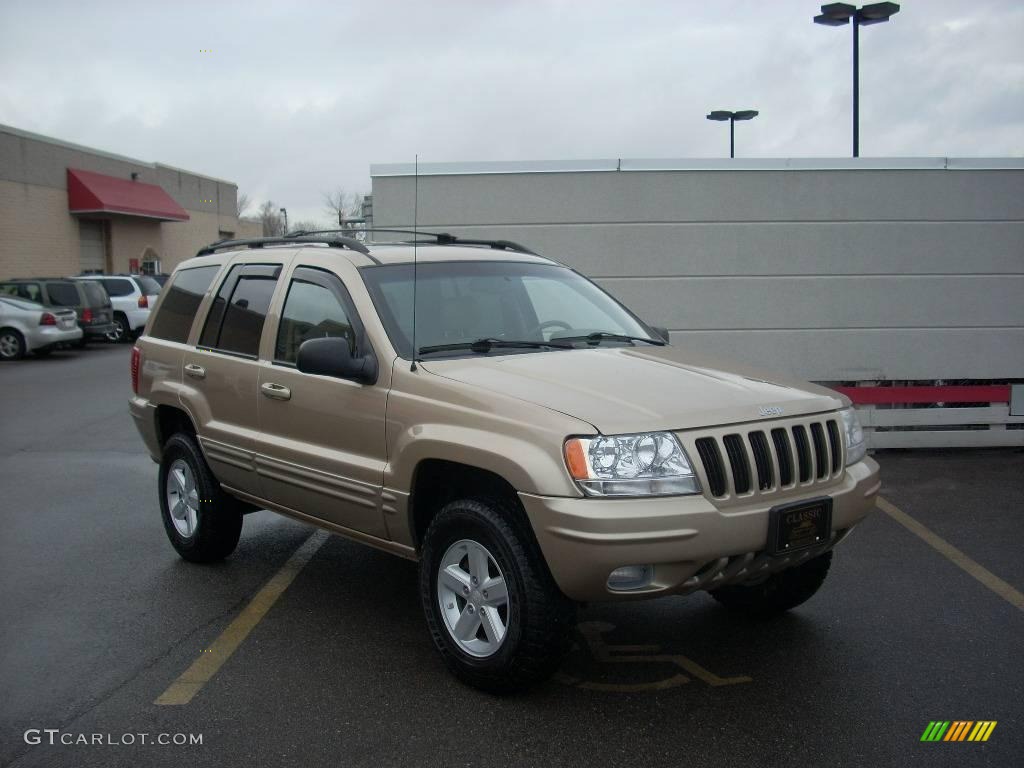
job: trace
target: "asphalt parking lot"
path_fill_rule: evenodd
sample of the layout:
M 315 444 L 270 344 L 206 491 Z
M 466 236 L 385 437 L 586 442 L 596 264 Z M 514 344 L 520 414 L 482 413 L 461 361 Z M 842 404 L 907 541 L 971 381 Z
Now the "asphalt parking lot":
M 973 574 L 885 512 L 878 511 L 840 548 L 825 588 L 806 605 L 781 619 L 761 624 L 735 618 L 706 595 L 583 609 L 577 647 L 557 680 L 529 694 L 497 699 L 463 687 L 446 672 L 431 646 L 417 602 L 415 565 L 333 536 L 326 540 L 227 660 L 186 705 L 154 703 L 217 639 L 311 534 L 312 529 L 264 511 L 247 517 L 239 549 L 226 563 L 199 567 L 180 560 L 164 537 L 156 500 L 156 467 L 145 454 L 128 415 L 128 347 L 107 346 L 0 366 L 0 481 L 4 535 L 0 539 L 0 766 L 112 765 L 630 765 L 1019 765 L 1024 753 L 1024 611 L 1011 597 L 1024 590 L 1024 453 L 1015 451 L 881 453 L 885 499 L 984 570 Z M 202 734 L 202 744 L 73 744 L 25 743 L 29 728 L 77 735 Z M 987 743 L 920 742 L 922 731 L 933 720 L 998 721 Z M 1012 592 L 999 595 L 984 573 L 1003 579 Z

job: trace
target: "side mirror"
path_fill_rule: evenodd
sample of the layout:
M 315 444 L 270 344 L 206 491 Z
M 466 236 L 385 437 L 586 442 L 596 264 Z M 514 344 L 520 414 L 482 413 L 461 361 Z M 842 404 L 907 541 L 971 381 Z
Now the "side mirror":
M 375 383 L 378 374 L 376 358 L 371 354 L 353 358 L 347 338 L 338 337 L 324 337 L 307 340 L 300 345 L 297 357 L 296 368 L 302 372 L 348 379 L 367 384 Z
M 650 326 L 651 329 L 667 343 L 670 343 L 670 335 L 668 329 L 663 327 L 654 326 Z

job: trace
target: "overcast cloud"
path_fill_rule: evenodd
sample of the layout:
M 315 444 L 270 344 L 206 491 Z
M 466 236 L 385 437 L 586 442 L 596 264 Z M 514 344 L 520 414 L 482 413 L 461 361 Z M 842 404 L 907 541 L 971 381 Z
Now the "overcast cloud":
M 333 187 L 369 192 L 369 163 L 461 160 L 718 157 L 728 154 L 727 126 L 703 119 L 709 109 L 759 109 L 757 120 L 737 126 L 737 155 L 751 157 L 848 156 L 850 149 L 850 29 L 814 26 L 815 0 L 676 2 L 568 0 L 289 3 L 13 2 L 0 3 L 0 123 L 149 161 L 156 161 L 231 180 L 256 200 L 271 198 L 297 219 L 323 218 L 321 192 Z M 861 30 L 862 156 L 1024 156 L 1024 4 L 1011 0 L 906 0 L 892 22 Z

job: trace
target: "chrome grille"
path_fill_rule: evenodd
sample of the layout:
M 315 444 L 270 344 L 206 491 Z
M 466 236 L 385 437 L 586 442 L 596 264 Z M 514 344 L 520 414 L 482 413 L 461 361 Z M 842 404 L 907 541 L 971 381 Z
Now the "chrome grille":
M 708 495 L 717 498 L 771 493 L 802 486 L 826 482 L 840 476 L 843 465 L 841 431 L 835 418 L 818 419 L 812 418 L 767 427 L 760 423 L 750 425 L 750 429 L 731 428 L 719 434 L 697 437 L 693 444 L 704 472 Z

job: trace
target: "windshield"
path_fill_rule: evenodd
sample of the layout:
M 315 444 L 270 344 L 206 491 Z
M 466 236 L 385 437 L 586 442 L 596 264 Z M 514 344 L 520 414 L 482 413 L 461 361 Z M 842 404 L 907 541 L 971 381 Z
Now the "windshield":
M 419 349 L 469 343 L 483 339 L 530 342 L 549 342 L 601 333 L 652 339 L 648 328 L 596 285 L 564 266 L 511 262 L 452 262 L 418 264 L 416 295 L 417 314 L 416 344 Z M 413 264 L 364 267 L 361 272 L 393 345 L 403 358 L 412 359 Z M 502 351 L 540 351 L 557 347 L 524 347 L 519 350 L 493 345 Z M 607 339 L 601 343 L 631 343 L 627 340 Z M 473 354 L 465 350 L 445 350 L 449 354 Z

